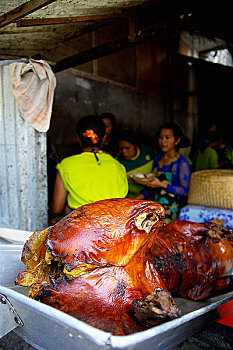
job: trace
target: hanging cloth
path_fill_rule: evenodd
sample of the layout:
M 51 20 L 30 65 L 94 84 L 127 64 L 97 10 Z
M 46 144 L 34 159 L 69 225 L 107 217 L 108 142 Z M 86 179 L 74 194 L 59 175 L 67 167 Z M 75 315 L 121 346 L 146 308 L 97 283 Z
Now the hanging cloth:
M 13 92 L 22 117 L 33 127 L 40 132 L 46 132 L 49 128 L 52 111 L 52 107 L 55 87 L 56 87 L 56 78 L 51 68 L 47 62 L 40 60 L 29 59 L 29 63 L 16 62 L 9 65 L 10 80 Z

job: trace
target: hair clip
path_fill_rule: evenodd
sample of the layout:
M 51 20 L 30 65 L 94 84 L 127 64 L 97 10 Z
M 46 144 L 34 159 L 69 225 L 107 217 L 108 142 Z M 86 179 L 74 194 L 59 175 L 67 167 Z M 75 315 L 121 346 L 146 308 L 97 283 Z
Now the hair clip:
M 83 136 L 86 138 L 91 138 L 93 144 L 97 144 L 99 142 L 99 138 L 97 134 L 96 133 L 95 134 L 93 130 L 89 129 L 87 130 L 83 133 Z

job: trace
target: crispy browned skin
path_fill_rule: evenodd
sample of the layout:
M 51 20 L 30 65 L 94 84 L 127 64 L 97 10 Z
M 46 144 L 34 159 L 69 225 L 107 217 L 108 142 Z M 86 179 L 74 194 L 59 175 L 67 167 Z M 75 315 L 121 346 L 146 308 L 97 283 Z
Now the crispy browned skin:
M 19 273 L 16 283 L 26 286 L 30 286 L 30 296 L 72 315 L 94 326 L 117 335 L 129 334 L 158 323 L 158 319 L 177 317 L 179 313 L 178 309 L 151 262 L 146 260 L 146 252 L 153 243 L 156 238 L 158 230 L 164 221 L 164 208 L 158 204 L 148 201 L 142 201 L 130 199 L 114 199 L 100 201 L 77 209 L 54 226 L 40 233 L 36 232 L 24 246 L 22 260 L 29 268 Z
M 111 200 L 106 200 L 83 206 L 74 211 L 69 215 L 51 228 L 46 245 L 52 251 L 53 255 L 61 257 L 69 270 L 86 263 L 101 266 L 108 264 L 123 266 L 127 265 L 131 258 L 150 236 L 155 238 L 158 229 L 163 222 L 164 214 L 164 210 L 159 204 L 147 201 L 140 201 L 129 199 L 115 199 Z M 139 216 L 145 214 L 142 223 L 146 227 L 146 220 L 149 224 L 150 218 L 154 217 L 154 226 L 149 236 L 144 229 L 138 229 L 135 221 Z
M 233 260 L 233 236 L 231 231 L 224 229 L 213 223 L 199 224 L 186 221 L 177 221 L 161 228 L 164 220 L 164 210 L 158 203 L 128 199 L 113 199 L 100 201 L 77 209 L 54 226 L 40 232 L 35 232 L 25 244 L 22 255 L 22 260 L 28 269 L 20 272 L 15 283 L 30 287 L 29 295 L 98 328 L 116 335 L 123 335 L 140 331 L 169 319 L 179 317 L 179 311 L 170 293 L 195 300 L 200 300 L 211 296 L 216 292 L 230 286 L 232 280 Z
M 232 231 L 223 228 L 212 222 L 208 223 L 195 223 L 181 220 L 171 223 L 160 229 L 157 238 L 148 253 L 148 257 L 153 263 L 156 270 L 168 289 L 173 295 L 177 295 L 194 300 L 201 300 L 212 296 L 217 292 L 233 286 L 233 235 Z

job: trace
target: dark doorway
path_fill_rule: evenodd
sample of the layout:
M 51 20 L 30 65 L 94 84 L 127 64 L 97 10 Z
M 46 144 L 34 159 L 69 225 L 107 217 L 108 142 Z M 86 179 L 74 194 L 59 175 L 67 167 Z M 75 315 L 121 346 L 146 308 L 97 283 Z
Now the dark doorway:
M 233 110 L 233 96 L 232 92 L 233 82 L 233 68 L 227 68 L 220 71 L 208 68 L 203 68 L 199 67 L 197 71 L 198 91 L 198 99 L 199 121 L 199 133 L 202 133 L 212 122 L 216 124 L 218 130 L 229 145 L 233 146 L 232 128 Z

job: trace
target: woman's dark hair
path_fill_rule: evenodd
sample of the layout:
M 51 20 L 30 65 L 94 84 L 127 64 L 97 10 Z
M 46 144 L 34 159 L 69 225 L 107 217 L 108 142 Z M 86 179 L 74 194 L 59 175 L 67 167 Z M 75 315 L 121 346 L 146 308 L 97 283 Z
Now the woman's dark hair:
M 138 137 L 134 131 L 130 129 L 124 129 L 120 131 L 117 136 L 117 141 L 119 144 L 119 141 L 126 141 L 132 144 L 136 147 L 140 144 L 139 143 Z
M 77 124 L 76 131 L 76 132 L 79 137 L 83 146 L 100 146 L 104 136 L 106 132 L 106 127 L 103 121 L 96 115 L 86 115 L 79 120 Z
M 180 137 L 180 141 L 179 143 L 176 147 L 176 149 L 188 147 L 190 145 L 190 141 L 188 137 L 184 135 L 180 127 L 180 126 L 173 122 L 167 122 L 160 126 L 158 135 L 158 137 L 162 129 L 167 129 L 172 130 L 174 134 L 175 140 L 178 140 Z
M 102 113 L 100 116 L 101 119 L 109 119 L 113 127 L 117 126 L 116 125 L 116 120 L 115 115 L 109 112 L 105 112 L 107 113 Z
M 208 131 L 204 137 L 204 139 L 200 147 L 200 152 L 203 153 L 207 147 L 208 147 L 210 143 L 215 142 L 218 140 L 219 140 L 219 134 L 215 131 Z

